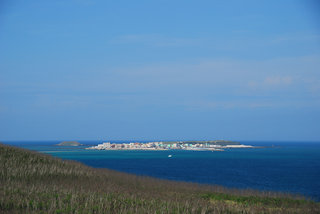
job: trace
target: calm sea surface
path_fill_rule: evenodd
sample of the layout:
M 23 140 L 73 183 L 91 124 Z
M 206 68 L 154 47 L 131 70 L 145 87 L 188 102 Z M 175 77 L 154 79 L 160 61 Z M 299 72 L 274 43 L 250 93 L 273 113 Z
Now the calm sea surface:
M 7 142 L 10 144 L 45 153 L 61 158 L 79 161 L 92 167 L 107 168 L 139 175 L 144 175 L 173 180 L 193 182 L 222 185 L 227 187 L 238 188 L 246 188 L 264 190 L 278 191 L 302 194 L 310 198 L 320 201 L 320 143 L 296 142 L 292 143 L 262 142 L 241 142 L 245 144 L 264 146 L 268 148 L 251 149 L 230 149 L 222 152 L 192 151 L 181 151 L 177 150 L 163 151 L 107 151 L 85 150 L 83 149 L 88 146 L 72 147 L 64 147 L 54 146 L 57 142 Z M 95 145 L 101 142 L 82 142 L 88 145 Z M 172 155 L 171 159 L 167 155 Z

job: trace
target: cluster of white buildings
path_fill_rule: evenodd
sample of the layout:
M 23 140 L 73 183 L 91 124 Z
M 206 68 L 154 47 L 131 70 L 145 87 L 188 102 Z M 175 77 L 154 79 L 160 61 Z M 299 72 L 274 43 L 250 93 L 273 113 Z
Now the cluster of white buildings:
M 163 149 L 161 142 L 157 142 L 141 143 L 137 142 L 125 143 L 115 143 L 105 142 L 101 144 L 96 145 L 98 146 L 93 146 L 85 149 L 107 150 L 111 150 L 113 149 L 115 150 L 119 150 L 121 149 L 126 150 L 124 149 L 131 150 L 146 149 Z
M 104 142 L 104 143 L 96 145 L 85 149 L 104 150 L 164 150 L 173 149 L 194 150 L 208 150 L 212 151 L 216 150 L 220 150 L 228 148 L 250 148 L 253 146 L 245 145 L 223 145 L 208 143 L 199 143 L 177 142 L 155 142 L 141 143 L 137 142 L 125 143 L 116 143 Z

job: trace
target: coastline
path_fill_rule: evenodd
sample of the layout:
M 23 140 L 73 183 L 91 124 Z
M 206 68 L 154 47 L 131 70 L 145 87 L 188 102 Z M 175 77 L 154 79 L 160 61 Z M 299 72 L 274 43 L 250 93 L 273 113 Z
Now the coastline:
M 103 151 L 95 150 L 85 150 L 85 148 L 102 142 L 97 141 L 88 143 L 82 142 L 84 146 L 74 147 L 63 147 L 55 146 L 55 142 L 51 142 L 51 146 L 36 144 L 29 142 L 23 148 L 39 151 L 60 158 L 78 161 L 90 166 L 100 168 L 106 168 L 146 176 L 152 176 L 157 178 L 199 183 L 212 185 L 216 184 L 232 188 L 248 188 L 259 189 L 263 191 L 280 191 L 301 194 L 316 200 L 320 201 L 319 189 L 317 185 L 318 176 L 313 167 L 320 166 L 320 160 L 319 155 L 320 144 L 306 144 L 302 142 L 299 144 L 282 144 L 275 142 L 264 142 L 263 144 L 259 142 L 240 142 L 243 144 L 250 144 L 254 146 L 264 146 L 257 149 L 225 149 L 224 152 L 215 152 L 199 150 L 195 151 L 179 150 L 172 149 L 159 151 L 151 150 L 107 150 Z M 297 171 L 298 168 L 303 164 L 303 169 Z M 126 141 L 114 141 L 112 142 L 122 143 Z M 173 158 L 167 158 L 171 154 Z M 289 163 L 292 167 L 286 167 Z M 275 179 L 281 176 L 281 180 Z M 251 181 L 252 177 L 256 179 Z
M 298 213 L 312 213 L 320 211 L 319 203 L 300 197 L 277 192 L 263 192 L 254 190 L 230 189 L 222 186 L 204 185 L 151 178 L 105 169 L 100 169 L 89 167 L 78 162 L 65 160 L 23 149 L 0 144 L 0 164 L 6 163 L 5 168 L 1 168 L 2 178 L 2 184 L 0 188 L 0 212 L 7 213 L 106 213 L 188 213 L 274 213 L 275 209 L 279 213 L 286 213 L 294 211 Z

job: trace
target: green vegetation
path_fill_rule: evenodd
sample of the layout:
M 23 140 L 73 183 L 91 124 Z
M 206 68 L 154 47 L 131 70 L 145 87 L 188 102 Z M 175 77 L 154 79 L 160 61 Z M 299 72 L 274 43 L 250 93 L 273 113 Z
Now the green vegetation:
M 188 183 L 168 181 L 146 177 L 137 176 L 105 169 L 95 169 L 73 161 L 66 161 L 42 154 L 0 144 L 0 213 L 118 213 L 245 213 L 320 213 L 320 207 L 318 203 L 301 198 L 277 193 L 227 189 L 219 186 L 207 186 Z
M 79 142 L 75 141 L 64 141 L 58 144 L 56 145 L 60 146 L 80 146 L 81 144 Z

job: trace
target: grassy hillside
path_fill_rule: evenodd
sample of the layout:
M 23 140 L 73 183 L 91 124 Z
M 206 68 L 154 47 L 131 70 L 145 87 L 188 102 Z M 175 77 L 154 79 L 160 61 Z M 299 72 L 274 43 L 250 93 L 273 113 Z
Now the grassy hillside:
M 0 144 L 0 213 L 320 213 L 320 204 L 311 201 L 286 195 L 274 193 L 267 193 L 245 190 L 234 190 L 216 186 L 208 186 L 179 182 L 167 181 L 145 177 L 140 177 L 105 169 L 95 169 L 73 161 L 65 161 L 42 154 Z

